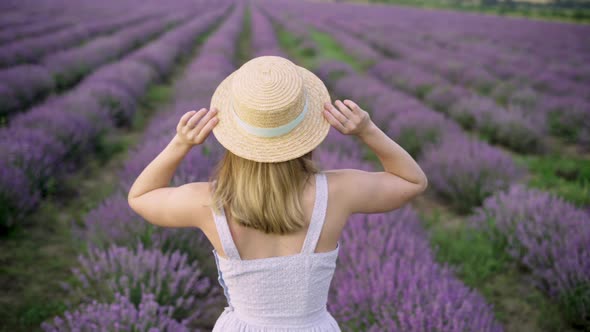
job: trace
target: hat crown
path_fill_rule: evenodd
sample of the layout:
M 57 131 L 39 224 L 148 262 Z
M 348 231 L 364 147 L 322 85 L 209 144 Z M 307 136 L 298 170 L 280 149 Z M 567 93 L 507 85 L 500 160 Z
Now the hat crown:
M 303 110 L 305 105 L 304 82 L 297 65 L 287 59 L 276 56 L 260 56 L 245 63 L 236 71 L 231 83 L 231 94 L 233 110 L 242 121 L 252 126 L 264 128 L 273 128 L 285 125 L 297 118 Z

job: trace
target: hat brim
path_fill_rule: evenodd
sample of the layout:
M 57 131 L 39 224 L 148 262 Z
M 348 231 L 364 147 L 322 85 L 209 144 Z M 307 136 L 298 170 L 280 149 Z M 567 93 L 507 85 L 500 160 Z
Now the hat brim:
M 259 162 L 281 162 L 297 158 L 316 148 L 326 137 L 331 126 L 322 113 L 326 102 L 331 102 L 330 96 L 326 87 L 319 77 L 305 68 L 298 66 L 297 67 L 303 79 L 303 84 L 308 94 L 308 112 L 303 120 L 299 125 L 289 132 L 280 136 L 272 137 L 262 137 L 256 136 L 244 130 L 235 120 L 230 107 L 231 102 L 230 83 L 237 70 L 233 72 L 220 83 L 212 96 L 210 108 L 216 108 L 219 121 L 212 130 L 214 135 L 221 145 L 233 153 L 243 158 Z

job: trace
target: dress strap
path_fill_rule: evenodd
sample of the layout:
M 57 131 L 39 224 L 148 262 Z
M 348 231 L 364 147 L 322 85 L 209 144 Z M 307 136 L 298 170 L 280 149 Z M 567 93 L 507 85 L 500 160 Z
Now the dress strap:
M 241 260 L 239 253 L 231 235 L 231 233 L 225 213 L 225 212 L 222 206 L 220 208 L 221 214 L 217 214 L 213 210 L 214 219 L 217 231 L 224 251 L 227 257 L 231 259 Z
M 321 172 L 316 174 L 316 195 L 310 223 L 302 248 L 301 253 L 310 254 L 314 253 L 325 221 L 326 212 L 328 200 L 328 188 L 327 177 L 325 173 Z

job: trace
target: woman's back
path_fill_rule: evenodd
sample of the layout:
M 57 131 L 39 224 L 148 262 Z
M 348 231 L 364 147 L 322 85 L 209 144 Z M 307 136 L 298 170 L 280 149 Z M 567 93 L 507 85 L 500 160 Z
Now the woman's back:
M 316 177 L 312 175 L 304 188 L 301 200 L 306 227 L 294 233 L 285 235 L 267 234 L 259 230 L 243 226 L 231 219 L 231 211 L 226 211 L 227 222 L 234 242 L 243 260 L 282 256 L 286 256 L 299 253 L 302 248 L 308 229 L 316 199 Z M 315 252 L 326 252 L 334 249 L 349 215 L 344 209 L 340 208 L 338 202 L 332 199 L 338 194 L 333 191 L 336 187 L 330 171 L 322 172 L 326 177 L 327 184 L 327 195 L 330 199 L 327 204 L 325 220 Z M 214 226 L 214 220 L 212 216 L 207 222 L 208 226 L 204 231 L 218 253 L 223 257 L 227 256 L 221 245 L 218 235 Z
M 217 321 L 213 331 L 268 331 L 272 329 L 289 328 L 293 331 L 298 329 L 308 331 L 340 331 L 336 321 L 328 312 L 326 307 L 329 287 L 333 276 L 340 247 L 338 242 L 332 250 L 324 252 L 315 252 L 325 224 L 329 193 L 327 175 L 319 172 L 315 177 L 315 191 L 311 212 L 305 214 L 311 217 L 304 234 L 303 244 L 297 252 L 287 251 L 288 255 L 270 255 L 263 253 L 263 258 L 243 258 L 232 233 L 224 209 L 218 214 L 213 213 L 215 226 L 224 256 L 219 256 L 217 249 L 213 250 L 219 273 L 218 281 L 224 290 L 228 305 Z M 272 238 L 270 248 L 276 253 L 276 248 L 280 248 L 280 239 Z M 255 241 L 246 234 L 240 241 L 244 243 L 250 241 L 261 247 L 262 243 Z M 309 203 L 308 195 L 309 191 L 304 190 L 304 200 Z M 294 237 L 290 242 L 297 242 L 298 237 Z

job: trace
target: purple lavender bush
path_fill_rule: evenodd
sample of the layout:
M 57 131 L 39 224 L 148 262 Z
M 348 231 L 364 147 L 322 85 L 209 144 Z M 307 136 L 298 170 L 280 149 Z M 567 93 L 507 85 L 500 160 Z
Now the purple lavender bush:
M 330 291 L 328 308 L 345 331 L 502 331 L 502 326 L 495 320 L 492 308 L 481 295 L 465 286 L 460 280 L 456 279 L 450 269 L 435 262 L 426 233 L 422 228 L 416 213 L 408 206 L 390 213 L 367 215 L 354 215 L 345 228 L 342 235 L 339 262 Z
M 41 193 L 30 185 L 29 180 L 22 169 L 17 168 L 5 159 L 0 159 L 0 232 L 6 228 L 10 228 L 21 220 L 24 216 L 35 208 L 39 204 Z
M 138 109 L 137 105 L 148 90 L 149 85 L 157 81 L 160 77 L 158 72 L 134 53 L 135 58 L 128 58 L 118 62 L 103 66 L 88 76 L 73 90 L 49 100 L 25 113 L 16 115 L 8 127 L 0 131 L 0 138 L 3 142 L 0 151 L 7 155 L 16 167 L 23 169 L 35 191 L 47 192 L 47 181 L 51 179 L 55 183 L 57 178 L 65 171 L 75 170 L 89 153 L 101 153 L 105 145 L 104 134 L 116 126 L 131 125 Z M 227 9 L 227 3 L 221 9 L 217 3 L 215 11 L 203 14 L 207 18 L 197 23 L 190 23 L 168 33 L 153 43 L 171 46 L 176 57 L 187 52 L 195 38 L 203 32 L 204 25 L 213 23 L 212 14 L 218 15 Z M 17 107 L 9 101 L 18 99 L 18 95 L 11 89 L 0 89 L 0 99 L 8 99 L 7 105 L 12 108 Z M 146 38 L 138 29 L 130 29 L 129 37 Z M 26 196 L 14 195 L 12 206 L 27 206 L 28 202 L 17 202 L 14 198 Z M 26 80 L 20 78 L 10 84 L 27 87 Z M 180 16 L 190 16 L 190 12 L 171 15 L 173 21 Z M 13 191 L 9 187 L 0 190 L 7 193 Z M 35 89 L 20 89 L 31 94 Z M 119 18 L 118 22 L 128 22 Z M 16 212 L 13 208 L 5 210 Z M 18 68 L 29 68 L 23 65 Z M 156 57 L 153 53 L 145 52 Z
M 396 115 L 392 120 L 386 129 L 386 133 L 414 157 L 416 157 L 420 155 L 424 146 L 437 143 L 441 141 L 444 135 L 462 133 L 462 129 L 454 122 L 439 113 L 431 111 L 411 111 Z
M 513 80 L 506 80 L 508 81 L 503 81 L 497 84 L 491 92 L 490 90 L 489 96 L 501 104 L 506 104 L 511 99 L 513 94 L 521 88 L 521 84 Z
M 387 59 L 379 62 L 372 67 L 369 71 L 371 74 L 391 84 L 420 97 L 425 96 L 434 86 L 449 84 L 435 74 L 401 60 L 393 60 Z
M 21 65 L 5 69 L 0 70 L 0 82 L 11 91 L 10 98 L 7 96 L 1 99 L 6 99 L 6 103 L 0 103 L 0 114 L 9 114 L 15 111 L 22 107 L 28 106 L 49 93 L 54 89 L 54 81 L 49 71 L 41 65 Z
M 462 135 L 449 135 L 439 144 L 427 147 L 419 161 L 424 171 L 428 175 L 430 187 L 442 198 L 448 201 L 459 212 L 464 213 L 481 204 L 483 200 L 498 190 L 506 189 L 511 183 L 520 179 L 525 173 L 524 169 L 516 165 L 509 155 L 502 151 L 483 142 L 470 139 Z
M 189 264 L 187 255 L 178 251 L 166 254 L 158 249 L 145 249 L 140 242 L 135 249 L 113 245 L 106 249 L 90 247 L 87 254 L 78 256 L 79 266 L 72 269 L 76 281 L 62 286 L 73 295 L 77 295 L 84 300 L 96 299 L 102 302 L 112 302 L 116 293 L 124 294 L 134 305 L 139 305 L 143 293 L 153 293 L 156 301 L 161 305 L 169 305 L 174 307 L 173 318 L 186 321 L 190 326 L 197 326 L 201 324 L 208 324 L 215 319 L 216 311 L 224 299 L 217 284 L 212 283 L 210 279 L 202 275 L 200 265 L 196 261 Z
M 566 139 L 571 142 L 578 142 L 583 144 L 585 148 L 590 149 L 588 138 L 590 135 L 590 102 L 576 96 L 552 96 L 546 98 L 544 103 L 540 106 L 541 112 L 548 115 L 549 127 L 552 133 Z
M 344 62 L 332 60 L 321 60 L 314 71 L 315 74 L 327 84 L 329 84 L 333 81 L 335 81 L 342 75 L 346 76 L 354 73 L 356 71 L 350 65 Z
M 142 332 L 155 331 L 173 331 L 183 332 L 194 331 L 194 329 L 189 329 L 185 322 L 179 322 L 172 317 L 175 309 L 171 306 L 163 306 L 158 303 L 153 294 L 145 293 L 141 295 L 141 301 L 137 305 L 131 302 L 128 297 L 116 292 L 115 299 L 112 303 L 101 303 L 95 300 L 88 304 L 83 305 L 75 310 L 66 312 L 62 315 L 42 323 L 41 328 L 46 332 L 83 331 L 111 331 L 115 332 L 132 331 Z
M 10 128 L 0 128 L 0 153 L 6 161 L 10 163 L 17 168 L 22 170 L 33 188 L 38 188 L 43 191 L 48 190 L 51 185 L 51 177 L 60 171 L 59 161 L 62 160 L 67 153 L 66 147 L 56 138 L 46 133 L 42 128 L 35 128 L 17 127 L 15 126 Z
M 21 104 L 21 102 L 18 98 L 14 90 L 1 81 L 0 84 L 0 117 L 4 117 L 4 116 L 8 115 L 19 108 Z
M 472 94 L 471 92 L 465 89 L 456 86 L 446 85 L 438 85 L 431 89 L 424 97 L 424 99 L 427 104 L 440 111 L 448 114 L 451 106 L 458 101 L 464 98 L 471 96 Z
M 171 228 L 159 227 L 148 222 L 132 210 L 123 191 L 119 191 L 105 200 L 85 216 L 81 225 L 73 224 L 73 233 L 80 242 L 106 250 L 111 245 L 126 246 L 130 248 L 136 248 L 140 244 L 147 248 L 158 248 L 164 253 L 171 253 L 179 251 L 187 255 L 188 263 L 197 261 L 200 265 L 203 275 L 209 278 L 214 278 L 217 274 L 215 262 L 211 254 L 213 247 L 200 229 L 178 228 Z
M 575 326 L 584 330 L 590 328 L 590 214 L 586 211 L 577 208 L 561 198 L 547 192 L 527 188 L 521 185 L 514 185 L 507 190 L 499 192 L 485 200 L 483 206 L 477 209 L 471 219 L 473 223 L 485 230 L 494 241 L 505 247 L 506 252 L 529 271 L 536 286 L 558 302 L 566 318 Z
M 252 41 L 252 48 L 255 52 L 252 57 L 256 57 L 266 55 L 275 55 L 284 57 L 288 57 L 283 50 L 279 47 L 274 29 L 268 17 L 257 8 L 254 8 L 251 13 L 251 26 L 252 31 L 251 35 Z
M 450 107 L 449 111 L 450 115 L 466 129 L 475 129 L 492 144 L 500 144 L 518 152 L 540 152 L 544 150 L 544 144 L 545 126 L 544 117 L 539 115 L 528 115 L 520 108 L 504 109 L 490 99 L 474 95 L 474 96 L 459 100 Z
M 169 15 L 144 22 L 134 26 L 127 27 L 110 36 L 98 38 L 78 48 L 69 49 L 50 54 L 42 60 L 43 65 L 48 68 L 54 77 L 57 86 L 61 88 L 68 87 L 93 70 L 103 64 L 114 60 L 127 52 L 159 34 L 169 26 L 178 23 L 177 15 Z

